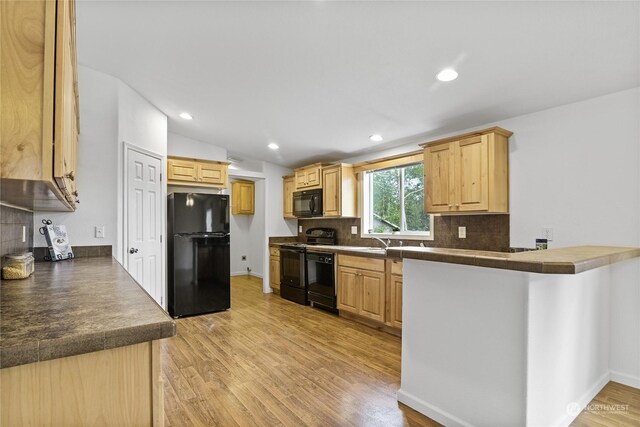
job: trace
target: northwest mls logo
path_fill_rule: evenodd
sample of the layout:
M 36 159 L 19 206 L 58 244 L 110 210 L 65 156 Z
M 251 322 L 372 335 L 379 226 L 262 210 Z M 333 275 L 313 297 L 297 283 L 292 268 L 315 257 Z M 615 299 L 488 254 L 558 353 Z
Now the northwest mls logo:
M 566 410 L 567 414 L 574 417 L 578 415 L 579 415 L 582 410 L 581 406 L 576 402 L 572 402 L 567 405 Z

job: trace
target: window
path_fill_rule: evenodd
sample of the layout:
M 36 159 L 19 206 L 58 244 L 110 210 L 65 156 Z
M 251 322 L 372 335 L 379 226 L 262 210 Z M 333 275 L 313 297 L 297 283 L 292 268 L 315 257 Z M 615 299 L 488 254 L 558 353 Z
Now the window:
M 432 239 L 432 216 L 424 213 L 424 167 L 423 162 L 409 164 L 385 169 L 364 172 L 363 181 L 363 236 L 371 235 L 378 236 Z

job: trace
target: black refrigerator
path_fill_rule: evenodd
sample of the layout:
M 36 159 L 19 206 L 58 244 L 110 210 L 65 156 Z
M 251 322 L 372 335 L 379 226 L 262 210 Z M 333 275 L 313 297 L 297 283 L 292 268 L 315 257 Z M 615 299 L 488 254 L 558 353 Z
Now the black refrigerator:
M 230 306 L 230 244 L 229 221 L 229 196 L 194 193 L 173 193 L 168 196 L 167 232 L 168 236 L 168 305 L 170 316 L 179 317 L 227 310 Z

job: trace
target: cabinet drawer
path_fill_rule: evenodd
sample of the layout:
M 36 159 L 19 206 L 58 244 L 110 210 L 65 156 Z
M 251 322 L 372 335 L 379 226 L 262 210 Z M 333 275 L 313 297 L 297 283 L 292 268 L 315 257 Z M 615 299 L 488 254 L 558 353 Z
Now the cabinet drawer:
M 363 257 L 346 255 L 338 255 L 338 265 L 343 266 L 361 269 L 373 271 L 384 272 L 385 270 L 385 266 L 384 259 L 380 259 Z
M 402 276 L 403 272 L 403 262 L 401 261 L 392 261 L 391 264 L 391 274 Z
M 278 257 L 280 256 L 280 252 L 279 248 L 275 247 L 270 247 L 270 256 Z

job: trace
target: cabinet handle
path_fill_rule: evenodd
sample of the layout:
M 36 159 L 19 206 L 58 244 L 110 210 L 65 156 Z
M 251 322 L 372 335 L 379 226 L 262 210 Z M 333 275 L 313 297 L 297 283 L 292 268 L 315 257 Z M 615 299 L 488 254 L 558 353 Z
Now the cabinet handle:
M 79 194 L 77 190 L 75 190 L 72 194 L 77 197 L 79 196 Z
M 64 176 L 67 178 L 71 180 L 72 181 L 76 180 L 75 179 L 74 172 L 72 171 L 68 173 Z

